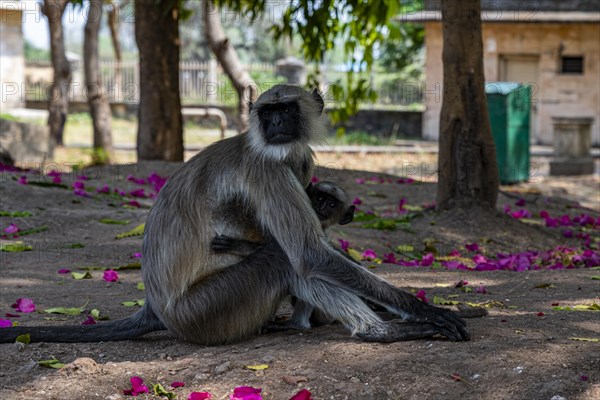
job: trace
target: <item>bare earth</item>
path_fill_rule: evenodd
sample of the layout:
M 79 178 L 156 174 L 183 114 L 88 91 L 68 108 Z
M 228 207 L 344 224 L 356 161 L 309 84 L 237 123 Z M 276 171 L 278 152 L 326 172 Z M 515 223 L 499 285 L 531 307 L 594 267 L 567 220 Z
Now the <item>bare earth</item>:
M 234 387 L 245 385 L 263 388 L 264 399 L 288 399 L 302 388 L 310 389 L 315 399 L 578 399 L 585 400 L 600 399 L 600 342 L 578 341 L 569 338 L 600 338 L 600 311 L 553 311 L 552 304 L 568 305 L 600 303 L 600 281 L 590 279 L 600 271 L 592 269 L 548 270 L 521 272 L 496 271 L 492 272 L 460 271 L 377 264 L 372 271 L 407 291 L 425 290 L 428 297 L 458 295 L 454 300 L 476 302 L 496 300 L 505 306 L 489 308 L 489 317 L 468 320 L 472 336 L 471 342 L 455 343 L 440 339 L 388 344 L 365 343 L 353 338 L 339 324 L 306 331 L 260 335 L 235 345 L 204 347 L 175 340 L 166 333 L 155 333 L 136 341 L 84 344 L 0 344 L 0 399 L 124 399 L 130 376 L 141 376 L 148 385 L 158 382 L 184 400 L 191 391 L 210 391 L 215 399 L 228 399 Z M 32 251 L 17 253 L 0 252 L 0 317 L 15 312 L 11 306 L 17 298 L 33 298 L 38 311 L 9 319 L 20 324 L 80 324 L 92 308 L 114 320 L 135 312 L 120 302 L 144 298 L 143 291 L 135 287 L 141 280 L 139 269 L 120 270 L 118 284 L 102 281 L 102 271 L 91 270 L 92 279 L 76 280 L 56 272 L 63 267 L 75 271 L 84 266 L 119 266 L 132 262 L 131 255 L 141 249 L 141 237 L 116 240 L 115 236 L 144 222 L 152 200 L 143 198 L 141 209 L 122 208 L 122 201 L 101 194 L 88 198 L 74 196 L 72 190 L 17 184 L 17 174 L 3 172 L 0 176 L 1 211 L 29 211 L 34 215 L 26 218 L 1 217 L 1 229 L 14 222 L 22 230 L 46 225 L 49 230 L 19 238 L 34 247 Z M 361 228 L 359 222 L 335 230 L 332 237 L 345 239 L 359 252 L 370 247 L 380 255 L 399 245 L 422 246 L 425 239 L 433 239 L 442 254 L 457 249 L 464 252 L 464 244 L 477 242 L 491 255 L 497 251 L 516 252 L 531 249 L 547 250 L 561 244 L 580 246 L 580 240 L 563 238 L 559 230 L 524 223 L 505 216 L 500 210 L 522 196 L 535 217 L 542 208 L 553 214 L 587 212 L 597 217 L 598 211 L 570 208 L 578 198 L 577 190 L 564 189 L 564 199 L 546 196 L 557 180 L 540 185 L 528 184 L 504 189 L 509 192 L 500 196 L 497 215 L 475 210 L 464 210 L 451 214 L 428 212 L 411 222 L 411 229 L 388 232 Z M 374 173 L 337 169 L 319 169 L 318 178 L 335 180 L 363 201 L 362 209 L 393 210 L 403 196 L 409 205 L 421 205 L 435 201 L 435 184 L 356 184 L 356 178 L 369 178 Z M 129 173 L 145 179 L 153 170 L 164 176 L 171 174 L 178 165 L 151 163 L 87 170 L 86 188 L 107 185 L 129 191 L 143 187 L 125 180 Z M 84 307 L 86 312 L 76 317 L 42 313 L 50 307 Z M 464 292 L 453 286 L 462 279 L 471 287 L 485 285 L 488 293 Z M 59 370 L 38 366 L 38 361 L 54 358 L 68 365 Z M 590 177 L 578 183 L 589 191 L 599 180 Z M 103 218 L 131 221 L 125 225 L 99 223 Z M 268 369 L 254 372 L 245 366 L 267 363 Z M 172 381 L 184 381 L 187 386 L 176 389 L 167 388 Z M 46 176 L 31 173 L 28 181 L 50 180 Z M 65 175 L 62 182 L 70 186 L 75 175 Z M 84 244 L 84 248 L 67 248 L 74 243 Z M 143 393 L 139 399 L 159 398 Z

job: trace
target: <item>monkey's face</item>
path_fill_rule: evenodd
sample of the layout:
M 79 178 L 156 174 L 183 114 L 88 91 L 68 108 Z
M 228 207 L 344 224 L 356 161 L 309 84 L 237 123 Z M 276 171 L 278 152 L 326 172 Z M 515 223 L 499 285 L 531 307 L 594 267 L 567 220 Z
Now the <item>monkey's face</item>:
M 312 205 L 318 217 L 321 222 L 327 222 L 327 225 L 330 226 L 337 223 L 343 225 L 350 223 L 353 219 L 355 208 L 354 206 L 347 206 L 334 197 L 321 191 L 315 190 L 308 194 L 312 204 Z
M 301 116 L 299 104 L 295 101 L 263 105 L 257 110 L 261 129 L 268 144 L 283 144 L 293 142 L 299 139 L 301 134 Z

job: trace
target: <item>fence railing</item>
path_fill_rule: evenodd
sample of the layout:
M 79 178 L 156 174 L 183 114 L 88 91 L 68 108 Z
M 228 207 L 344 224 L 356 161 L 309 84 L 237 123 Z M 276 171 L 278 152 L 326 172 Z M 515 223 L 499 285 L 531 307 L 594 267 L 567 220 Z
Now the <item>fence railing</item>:
M 216 61 L 180 61 L 180 93 L 183 105 L 214 104 L 223 104 L 234 105 L 237 101 L 237 94 L 223 70 Z M 111 103 L 139 103 L 140 85 L 139 64 L 137 60 L 129 60 L 118 62 L 114 60 L 104 60 L 99 63 L 103 90 Z M 26 65 L 25 100 L 47 100 L 53 73 L 51 64 L 46 59 L 37 61 L 27 61 Z M 384 85 L 374 88 L 378 93 L 377 104 L 394 106 L 423 103 L 422 95 L 424 91 L 420 83 L 404 83 Z M 276 83 L 282 82 L 283 78 L 276 76 L 275 65 L 270 63 L 245 65 L 247 69 L 259 88 L 267 88 Z M 71 101 L 87 101 L 82 60 L 71 61 L 72 78 L 69 95 Z M 339 78 L 343 82 L 344 72 L 325 71 L 325 82 L 336 82 Z

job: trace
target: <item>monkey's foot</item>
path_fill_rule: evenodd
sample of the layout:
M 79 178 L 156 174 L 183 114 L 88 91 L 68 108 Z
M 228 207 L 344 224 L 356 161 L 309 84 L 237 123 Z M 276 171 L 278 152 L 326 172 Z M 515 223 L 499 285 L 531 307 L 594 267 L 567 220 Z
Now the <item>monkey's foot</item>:
M 454 331 L 441 326 L 427 323 L 404 322 L 397 320 L 389 321 L 373 326 L 368 327 L 365 331 L 356 333 L 357 338 L 370 342 L 377 342 L 388 343 L 426 338 L 430 338 L 439 335 L 443 336 L 453 341 L 466 340 L 463 336 L 456 336 Z

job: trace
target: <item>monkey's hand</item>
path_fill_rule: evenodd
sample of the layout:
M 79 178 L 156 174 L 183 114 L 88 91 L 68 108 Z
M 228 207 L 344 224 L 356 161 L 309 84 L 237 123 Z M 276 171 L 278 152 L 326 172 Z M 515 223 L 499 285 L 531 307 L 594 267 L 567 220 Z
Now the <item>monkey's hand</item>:
M 406 321 L 431 324 L 436 328 L 438 334 L 440 334 L 452 341 L 465 341 L 470 340 L 470 334 L 466 326 L 466 323 L 453 312 L 449 310 L 432 306 L 419 301 L 418 300 Z
M 236 239 L 225 235 L 216 235 L 211 242 L 211 250 L 218 253 L 225 253 L 233 249 L 235 246 Z

